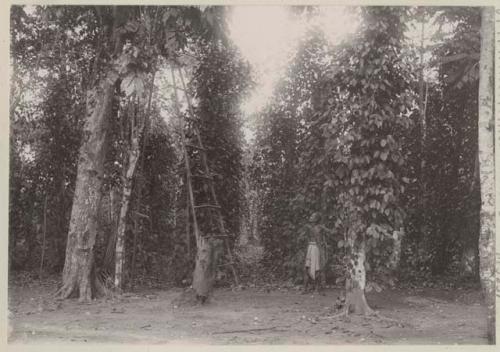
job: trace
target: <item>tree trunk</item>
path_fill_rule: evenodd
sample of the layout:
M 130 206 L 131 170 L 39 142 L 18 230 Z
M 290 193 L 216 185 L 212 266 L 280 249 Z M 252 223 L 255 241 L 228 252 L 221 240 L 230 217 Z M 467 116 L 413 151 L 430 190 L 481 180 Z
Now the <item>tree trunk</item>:
M 426 237 L 427 228 L 426 223 L 427 223 L 426 188 L 426 142 L 425 138 L 426 132 L 425 133 L 426 125 L 426 100 L 427 98 L 425 90 L 424 69 L 425 68 L 424 61 L 425 48 L 424 45 L 425 23 L 425 10 L 422 9 L 420 45 L 420 62 L 419 85 L 419 98 L 420 126 L 420 155 L 419 172 L 418 176 L 419 180 L 419 197 L 418 201 L 419 207 L 418 206 L 419 226 L 420 236 Z
M 97 231 L 98 212 L 102 195 L 101 190 L 104 170 L 105 148 L 107 136 L 108 122 L 111 110 L 115 87 L 116 75 L 111 75 L 106 79 L 102 80 L 98 86 L 87 93 L 87 118 L 84 129 L 83 141 L 80 150 L 77 176 L 68 237 L 66 251 L 65 263 L 63 271 L 63 284 L 59 292 L 60 298 L 66 298 L 78 296 L 80 301 L 89 302 L 95 294 L 94 289 L 99 287 L 94 274 L 94 254 L 93 250 Z
M 113 187 L 109 192 L 109 220 L 111 229 L 107 240 L 106 249 L 103 261 L 103 266 L 102 271 L 107 275 L 105 276 L 110 276 L 113 270 L 114 266 L 115 249 L 116 245 L 116 239 L 118 226 L 118 222 L 117 220 L 120 208 L 117 200 L 119 197 L 119 193 L 117 187 Z
M 394 239 L 392 251 L 389 257 L 389 264 L 392 271 L 395 271 L 400 267 L 401 257 L 402 239 L 404 232 L 402 228 L 401 231 L 394 231 L 393 236 L 393 241 Z
M 190 207 L 189 198 L 189 193 L 186 202 L 186 208 L 185 212 L 186 216 L 186 240 L 187 252 L 188 262 L 191 258 L 191 244 L 190 235 L 191 237 L 190 228 L 190 218 L 189 205 Z
M 118 226 L 115 255 L 115 289 L 122 290 L 123 274 L 124 250 L 124 241 L 125 237 L 127 216 L 129 207 L 132 190 L 132 185 L 137 165 L 141 152 L 141 138 L 146 129 L 146 125 L 151 109 L 151 105 L 156 69 L 153 72 L 150 90 L 146 110 L 142 109 L 143 105 L 143 101 L 142 97 L 137 97 L 130 103 L 140 105 L 135 112 L 136 116 L 130 116 L 132 127 L 130 140 L 129 155 L 127 169 L 124 180 L 122 202 Z M 137 227 L 134 232 L 134 267 L 135 265 L 135 247 L 137 239 Z M 140 194 L 137 201 L 140 207 Z M 147 140 L 144 140 L 144 149 L 146 144 Z M 143 158 L 141 167 L 143 168 Z
M 133 288 L 135 285 L 135 276 L 136 260 L 137 246 L 137 242 L 139 231 L 139 222 L 137 213 L 134 217 L 133 235 L 132 254 L 131 262 L 130 277 L 130 286 Z M 140 209 L 140 195 L 138 195 L 138 203 L 137 208 Z
M 47 194 L 46 194 L 44 199 L 43 218 L 43 226 L 42 241 L 41 256 L 39 274 L 39 279 L 41 280 L 42 278 L 44 262 L 45 252 L 46 242 L 47 222 Z
M 200 236 L 197 242 L 197 251 L 195 268 L 193 276 L 193 287 L 195 291 L 197 299 L 204 303 L 210 294 L 215 280 L 217 264 L 220 250 L 220 245 L 219 241 Z
M 126 174 L 124 179 L 122 200 L 117 234 L 115 256 L 115 289 L 122 290 L 123 274 L 124 250 L 124 242 L 126 229 L 127 217 L 132 189 L 133 179 L 140 153 L 140 136 L 144 125 L 135 128 L 136 131 L 132 137 L 129 153 L 128 164 Z
M 481 188 L 480 234 L 479 239 L 480 269 L 480 277 L 488 312 L 487 317 L 488 339 L 491 344 L 495 344 L 495 193 L 494 145 L 493 92 L 494 38 L 494 7 L 483 7 L 482 12 L 481 37 L 479 92 L 479 117 L 478 121 L 479 155 L 480 180 Z
M 372 314 L 373 310 L 369 307 L 365 297 L 366 274 L 365 265 L 366 253 L 364 240 L 360 244 L 355 244 L 351 240 L 350 251 L 351 249 L 350 264 L 348 278 L 346 281 L 346 307 L 347 313 L 351 313 L 365 315 Z
M 66 191 L 66 187 L 65 182 L 66 178 L 64 173 L 61 173 L 60 179 L 57 181 L 59 186 L 58 198 L 57 202 L 58 202 L 57 206 L 55 207 L 56 215 L 55 221 L 56 231 L 53 235 L 53 243 L 55 254 L 56 259 L 53 264 L 53 271 L 59 272 L 62 268 L 64 264 L 65 238 L 67 231 L 67 218 L 66 214 L 67 210 Z

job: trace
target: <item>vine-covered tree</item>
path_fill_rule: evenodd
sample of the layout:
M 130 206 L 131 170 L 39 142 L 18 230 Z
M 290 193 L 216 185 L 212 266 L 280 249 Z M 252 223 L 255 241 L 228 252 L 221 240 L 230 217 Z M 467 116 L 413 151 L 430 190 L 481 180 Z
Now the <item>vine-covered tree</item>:
M 368 262 L 375 266 L 380 265 L 393 250 L 393 245 L 403 234 L 404 211 L 399 200 L 407 182 L 404 171 L 406 152 L 401 149 L 401 138 L 411 124 L 411 115 L 414 99 L 410 84 L 412 80 L 411 70 L 402 58 L 405 8 L 362 8 L 362 25 L 357 37 L 341 48 L 332 69 L 332 80 L 337 88 L 333 91 L 325 112 L 330 117 L 322 129 L 330 138 L 324 149 L 325 153 L 334 163 L 331 182 L 338 192 L 337 200 L 339 208 L 336 215 L 336 220 L 345 239 L 338 247 L 346 246 L 347 253 L 346 310 L 367 315 L 372 312 L 365 299 L 366 269 Z

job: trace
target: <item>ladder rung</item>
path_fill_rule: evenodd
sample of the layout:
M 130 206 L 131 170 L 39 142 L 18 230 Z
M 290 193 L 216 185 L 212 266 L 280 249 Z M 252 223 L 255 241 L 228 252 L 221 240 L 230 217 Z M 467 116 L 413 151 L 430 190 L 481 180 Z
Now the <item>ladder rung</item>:
M 206 151 L 207 150 L 203 147 L 192 144 L 190 144 L 186 143 L 185 146 L 188 147 L 195 149 Z
M 217 205 L 207 204 L 202 204 L 194 206 L 194 208 L 215 208 L 220 209 L 221 207 Z
M 182 88 L 174 86 L 170 84 L 165 85 L 168 87 L 172 87 L 183 92 L 186 92 L 186 90 Z

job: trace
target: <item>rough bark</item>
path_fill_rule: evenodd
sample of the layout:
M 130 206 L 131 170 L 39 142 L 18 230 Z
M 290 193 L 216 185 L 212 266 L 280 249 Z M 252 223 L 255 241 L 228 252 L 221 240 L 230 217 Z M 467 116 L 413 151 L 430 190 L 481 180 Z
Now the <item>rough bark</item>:
M 351 313 L 365 315 L 372 314 L 373 310 L 369 307 L 365 297 L 366 274 L 365 265 L 366 251 L 364 242 L 357 244 L 351 243 L 350 249 L 351 249 L 349 276 L 346 282 L 346 307 L 347 313 Z
M 96 83 L 87 91 L 85 125 L 79 154 L 77 174 L 67 242 L 62 286 L 58 292 L 58 297 L 65 298 L 78 296 L 80 301 L 88 302 L 95 296 L 106 291 L 104 287 L 97 278 L 94 261 L 94 248 L 98 225 L 98 215 L 102 194 L 105 154 L 105 146 L 107 145 L 108 129 L 116 83 L 122 74 L 126 73 L 129 60 L 127 53 L 123 53 L 124 36 L 130 34 L 123 25 L 129 20 L 134 12 L 134 8 L 123 6 L 113 6 L 111 15 L 106 18 L 103 32 L 99 39 L 98 47 L 91 79 L 92 84 Z M 100 75 L 97 69 L 101 63 L 100 56 L 104 46 L 108 50 L 106 57 L 112 59 L 107 64 L 103 65 L 104 72 Z M 108 36 L 108 24 L 112 29 Z M 109 45 L 103 45 L 105 38 Z
M 79 155 L 77 176 L 66 250 L 65 264 L 63 271 L 63 284 L 59 292 L 60 298 L 66 298 L 78 296 L 80 301 L 90 301 L 94 295 L 93 290 L 99 287 L 94 271 L 94 247 L 97 230 L 98 212 L 102 194 L 101 190 L 104 170 L 105 148 L 107 136 L 108 122 L 111 110 L 115 87 L 116 75 L 112 75 L 106 79 L 102 80 L 98 86 L 87 93 L 87 118 L 85 124 L 82 144 Z
M 480 266 L 480 278 L 487 308 L 487 315 L 488 339 L 490 343 L 495 344 L 495 211 L 494 144 L 493 93 L 494 37 L 494 8 L 485 6 L 482 10 L 481 39 L 479 93 L 479 114 L 478 127 L 479 149 L 479 167 L 481 191 L 480 230 L 479 244 Z

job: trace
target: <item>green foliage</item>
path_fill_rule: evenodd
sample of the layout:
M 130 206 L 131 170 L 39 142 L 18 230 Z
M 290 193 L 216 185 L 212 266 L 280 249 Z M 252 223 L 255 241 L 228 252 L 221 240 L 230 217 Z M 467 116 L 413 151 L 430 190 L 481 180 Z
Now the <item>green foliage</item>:
M 313 189 L 318 176 L 314 163 L 302 168 L 300 162 L 304 148 L 300 141 L 315 132 L 310 129 L 315 103 L 320 98 L 322 91 L 317 83 L 324 74 L 331 58 L 327 42 L 320 30 L 312 28 L 301 41 L 298 48 L 284 77 L 279 83 L 272 100 L 262 117 L 257 134 L 257 150 L 254 156 L 253 174 L 261 200 L 262 218 L 259 225 L 260 238 L 264 248 L 264 262 L 267 267 L 274 268 L 278 274 L 296 277 L 301 275 L 303 251 L 308 240 L 304 225 L 311 212 L 318 209 L 311 205 L 319 203 L 314 199 L 319 192 Z
M 421 272 L 427 274 L 459 273 L 461 257 L 471 249 L 476 250 L 479 224 L 479 182 L 474 170 L 477 151 L 477 84 L 480 19 L 478 8 L 407 8 L 367 7 L 358 9 L 363 24 L 357 34 L 333 48 L 319 28 L 311 27 L 299 44 L 265 111 L 259 114 L 255 145 L 247 146 L 243 141 L 240 103 L 251 87 L 250 69 L 229 39 L 226 20 L 229 8 L 188 6 L 73 7 L 57 6 L 12 7 L 11 12 L 11 63 L 13 68 L 10 101 L 9 259 L 12 269 L 34 269 L 39 265 L 45 210 L 47 215 L 45 269 L 60 271 L 63 259 L 84 116 L 86 92 L 108 73 L 112 62 L 120 75 L 110 121 L 102 217 L 97 242 L 97 264 L 103 266 L 114 229 L 109 192 L 121 188 L 131 130 L 148 100 L 153 72 L 172 64 L 183 67 L 189 78 L 188 87 L 194 98 L 196 119 L 185 127 L 190 139 L 194 122 L 199 127 L 206 148 L 228 232 L 234 241 L 244 226 L 261 240 L 264 250 L 262 266 L 278 276 L 295 278 L 302 275 L 303 257 L 312 227 L 308 221 L 313 213 L 319 220 L 339 277 L 344 255 L 363 240 L 369 251 L 367 269 L 378 275 L 390 262 L 395 244 L 403 237 L 404 274 L 410 278 Z M 142 141 L 143 154 L 134 184 L 127 236 L 127 270 L 141 276 L 151 272 L 178 283 L 189 277 L 194 253 L 194 240 L 187 260 L 184 173 L 173 122 L 163 123 L 157 83 L 154 91 L 147 138 Z M 417 101 L 420 48 L 405 41 L 406 23 L 414 17 L 441 27 L 425 49 L 426 69 L 437 74 L 426 78 L 426 136 L 421 126 Z M 313 20 L 317 9 L 307 6 L 296 14 Z M 196 183 L 198 202 L 203 202 L 206 190 Z M 242 224 L 244 215 L 258 219 L 258 224 Z M 200 219 L 207 232 L 214 231 L 205 215 Z M 119 45 L 115 45 L 114 31 L 121 38 Z
M 188 44 L 197 41 L 205 43 L 227 41 L 224 22 L 224 8 L 209 7 L 203 10 L 196 6 L 168 7 L 146 6 L 72 6 L 12 6 L 11 11 L 11 61 L 14 68 L 11 95 L 11 163 L 10 250 L 13 268 L 29 269 L 37 266 L 41 252 L 40 243 L 43 230 L 44 201 L 47 197 L 47 250 L 45 267 L 59 271 L 64 258 L 64 249 L 71 207 L 72 189 L 75 177 L 84 113 L 86 92 L 108 73 L 111 63 L 122 77 L 118 85 L 109 131 L 110 136 L 105 174 L 104 204 L 109 203 L 109 190 L 120 188 L 124 168 L 130 129 L 135 123 L 136 114 L 132 112 L 145 104 L 149 93 L 152 73 L 158 69 L 159 55 L 171 61 L 178 60 Z M 139 176 L 149 175 L 141 183 L 145 198 L 141 206 L 154 225 L 151 229 L 144 218 L 140 218 L 141 233 L 154 231 L 151 249 L 159 243 L 170 257 L 174 248 L 163 234 L 173 237 L 172 213 L 167 222 L 160 221 L 175 203 L 174 191 L 178 184 L 175 162 L 176 158 L 170 133 L 163 126 L 160 133 L 154 131 L 145 148 L 154 143 L 159 154 L 146 156 L 151 163 L 164 164 L 159 176 L 145 171 L 151 167 L 146 160 Z M 114 211 L 108 207 L 102 213 L 100 234 L 97 247 L 97 260 L 100 264 L 114 229 L 108 215 Z M 163 174 L 171 182 L 150 195 L 143 189 Z M 139 242 L 138 265 L 145 265 L 144 249 Z M 117 51 L 122 43 L 123 49 L 121 54 Z M 167 265 L 164 260 L 157 268 Z M 131 222 L 138 216 L 130 216 Z
M 300 46 L 298 52 L 266 113 L 261 127 L 259 140 L 260 152 L 255 158 L 256 176 L 261 181 L 263 196 L 263 217 L 260 229 L 265 252 L 265 260 L 269 266 L 283 266 L 288 275 L 298 275 L 301 271 L 303 250 L 308 239 L 307 220 L 312 213 L 320 214 L 322 225 L 335 230 L 328 233 L 329 248 L 336 248 L 338 264 L 346 246 L 348 250 L 353 238 L 355 243 L 366 242 L 372 266 L 379 267 L 385 263 L 391 252 L 393 242 L 402 236 L 405 216 L 401 196 L 409 180 L 405 172 L 406 152 L 401 150 L 402 139 L 412 124 L 411 113 L 414 108 L 414 94 L 410 85 L 415 79 L 407 62 L 401 59 L 404 27 L 401 19 L 406 10 L 383 8 L 362 9 L 364 23 L 358 35 L 336 49 L 333 55 L 319 32 L 312 31 Z
M 85 73 L 90 64 L 77 54 L 92 44 L 93 34 L 75 36 L 75 27 L 81 26 L 81 18 L 89 11 L 79 7 L 68 12 L 61 22 L 56 19 L 63 14 L 62 9 L 37 7 L 32 15 L 28 15 L 22 7 L 13 6 L 11 12 L 12 23 L 11 32 L 13 40 L 11 54 L 13 65 L 13 85 L 11 91 L 11 165 L 10 244 L 12 268 L 32 268 L 39 265 L 45 216 L 46 250 L 44 267 L 50 271 L 61 270 L 74 182 L 76 171 L 76 161 L 81 135 L 84 102 L 81 87 L 87 82 Z
M 432 64 L 437 73 L 437 80 L 428 83 L 427 134 L 422 156 L 419 144 L 408 146 L 412 151 L 411 161 L 416 167 L 425 158 L 424 174 L 425 190 L 425 209 L 421 209 L 414 201 L 421 190 L 416 182 L 410 187 L 407 206 L 410 210 L 410 216 L 407 224 L 408 234 L 404 257 L 409 270 L 437 275 L 448 273 L 458 276 L 464 273 L 461 264 L 462 258 L 469 249 L 476 253 L 479 230 L 479 209 L 480 203 L 479 184 L 475 170 L 477 150 L 477 112 L 478 108 L 477 95 L 478 86 L 477 77 L 480 19 L 479 9 L 441 8 L 435 13 L 436 23 L 454 28 L 451 32 L 438 31 L 435 36 L 437 43 L 432 48 Z M 418 223 L 418 211 L 425 214 L 422 223 Z M 421 132 L 415 128 L 415 134 L 421 136 Z
M 148 214 L 148 219 L 135 213 L 134 220 L 139 223 L 139 233 L 138 237 L 135 269 L 138 276 L 157 276 L 156 280 L 169 280 L 178 283 L 191 274 L 182 257 L 185 252 L 184 244 L 179 239 L 174 227 L 176 219 L 175 206 L 179 191 L 180 183 L 177 166 L 178 162 L 178 156 L 174 147 L 171 133 L 159 115 L 155 114 L 143 155 L 144 161 L 143 168 L 136 177 L 133 199 L 134 211 L 143 214 Z M 127 248 L 133 248 L 133 224 L 129 238 Z M 129 250 L 128 268 L 131 269 L 132 259 L 132 250 Z M 138 203 L 138 192 L 141 192 L 141 203 Z M 142 182 L 138 182 L 140 178 Z
M 415 97 L 410 85 L 413 80 L 411 69 L 402 58 L 402 46 L 404 27 L 402 20 L 406 9 L 384 8 L 362 8 L 363 24 L 359 36 L 340 49 L 331 73 L 337 89 L 328 100 L 325 111 L 328 119 L 321 125 L 325 135 L 330 138 L 325 142 L 324 152 L 333 164 L 328 185 L 336 189 L 337 197 L 336 225 L 347 237 L 349 247 L 364 242 L 368 251 L 370 268 L 388 264 L 387 260 L 392 250 L 392 243 L 402 237 L 405 213 L 401 200 L 407 181 L 405 170 L 407 152 L 401 149 L 402 141 L 412 123 L 411 116 Z

